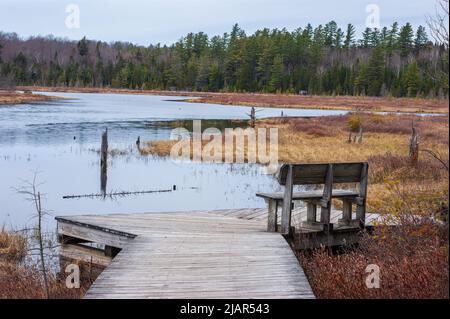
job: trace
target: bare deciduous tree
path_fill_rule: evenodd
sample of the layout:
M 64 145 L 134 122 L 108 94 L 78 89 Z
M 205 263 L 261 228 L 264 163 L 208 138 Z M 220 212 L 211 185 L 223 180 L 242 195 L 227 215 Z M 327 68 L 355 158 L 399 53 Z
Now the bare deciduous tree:
M 47 271 L 45 257 L 45 248 L 43 234 L 42 224 L 43 218 L 47 213 L 43 209 L 41 203 L 41 194 L 38 190 L 38 186 L 41 184 L 37 184 L 37 171 L 34 175 L 32 182 L 26 182 L 26 186 L 22 188 L 17 190 L 18 193 L 26 196 L 26 199 L 32 202 L 35 208 L 37 221 L 36 235 L 38 242 L 39 248 L 38 248 L 43 279 L 46 298 L 49 299 L 50 297 L 50 291 L 49 287 Z
M 431 34 L 435 41 L 444 45 L 448 50 L 449 46 L 449 0 L 438 0 L 436 6 L 436 12 L 434 16 L 427 16 L 427 24 L 430 30 Z

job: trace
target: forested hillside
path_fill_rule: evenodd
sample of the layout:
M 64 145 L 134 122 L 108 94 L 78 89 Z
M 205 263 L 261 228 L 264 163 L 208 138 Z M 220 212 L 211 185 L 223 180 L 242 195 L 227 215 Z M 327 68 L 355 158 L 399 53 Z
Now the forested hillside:
M 51 36 L 23 39 L 12 33 L 0 33 L 0 85 L 25 85 L 129 88 L 243 92 L 272 92 L 295 93 L 305 91 L 309 94 L 388 96 L 403 97 L 448 97 L 448 47 L 431 41 L 422 25 L 415 29 L 408 23 L 400 27 L 397 22 L 381 30 L 368 28 L 358 37 L 351 23 L 342 29 L 333 21 L 315 28 L 311 25 L 292 31 L 262 29 L 248 36 L 238 25 L 233 26 L 231 32 L 209 38 L 205 33 L 188 34 L 171 46 L 153 45 L 146 47 L 121 42 L 108 43 L 82 39 L 78 42 L 55 38 Z

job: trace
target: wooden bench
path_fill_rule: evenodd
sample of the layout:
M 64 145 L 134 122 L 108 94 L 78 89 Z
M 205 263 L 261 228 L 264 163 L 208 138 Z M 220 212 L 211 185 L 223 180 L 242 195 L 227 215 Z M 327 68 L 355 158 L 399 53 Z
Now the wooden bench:
M 291 221 L 291 215 L 294 200 L 299 200 L 307 203 L 307 219 L 304 224 L 309 227 L 329 232 L 333 231 L 333 225 L 330 221 L 331 209 L 331 202 L 334 197 L 343 201 L 343 218 L 339 220 L 339 224 L 364 228 L 365 222 L 368 170 L 368 165 L 365 161 L 356 163 L 331 163 L 309 164 L 284 164 L 280 169 L 278 175 L 278 183 L 286 187 L 284 193 L 257 193 L 256 196 L 264 198 L 268 205 L 268 231 L 273 232 L 279 231 L 284 235 L 288 235 L 292 232 Z M 317 191 L 293 192 L 293 185 L 319 185 L 324 184 L 323 191 Z M 350 190 L 333 190 L 333 185 L 342 183 L 359 183 L 358 189 Z M 280 206 L 282 207 L 281 224 L 281 229 L 277 230 L 277 211 Z M 352 219 L 352 205 L 356 203 L 356 219 Z M 321 207 L 320 216 L 320 221 L 317 221 L 317 206 Z

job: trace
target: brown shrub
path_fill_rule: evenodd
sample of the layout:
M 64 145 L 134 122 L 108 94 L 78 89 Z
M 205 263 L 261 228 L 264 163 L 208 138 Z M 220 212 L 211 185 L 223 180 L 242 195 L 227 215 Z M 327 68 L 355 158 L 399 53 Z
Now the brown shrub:
M 353 132 L 358 132 L 362 124 L 362 120 L 360 115 L 358 114 L 353 114 L 348 117 L 347 124 L 348 128 Z
M 433 223 L 423 223 L 419 225 L 413 225 L 398 227 L 391 227 L 385 226 L 378 228 L 372 236 L 365 234 L 358 248 L 339 255 L 333 255 L 324 250 L 316 252 L 311 256 L 303 255 L 300 259 L 313 289 L 317 297 L 322 298 L 413 298 L 421 299 L 426 298 L 449 298 L 448 236 L 441 236 L 448 232 L 448 224 L 445 230 Z M 370 263 L 378 266 L 380 270 L 380 288 L 367 289 L 366 282 L 367 275 L 366 268 Z
M 435 160 L 422 156 L 422 158 L 417 164 L 412 164 L 408 156 L 395 155 L 390 153 L 387 153 L 382 155 L 373 155 L 368 157 L 368 161 L 370 165 L 370 171 L 369 171 L 371 183 L 380 183 L 384 182 L 386 178 L 393 178 L 402 181 L 413 180 L 418 181 L 426 179 L 431 179 L 436 180 L 440 179 L 445 172 L 442 164 Z M 448 158 L 447 160 L 447 166 L 448 164 Z
M 12 263 L 0 263 L 0 299 L 43 299 L 46 297 L 44 287 L 40 273 L 36 266 L 23 266 Z M 65 287 L 65 282 L 60 280 L 53 274 L 48 277 L 49 281 L 50 298 L 55 299 L 72 299 L 81 298 L 85 293 L 89 283 L 83 282 L 81 289 L 70 289 Z
M 303 133 L 317 137 L 334 136 L 338 132 L 344 128 L 345 118 L 346 120 L 347 116 L 325 116 L 318 118 L 300 118 L 292 119 L 289 123 L 288 131 L 289 129 L 296 133 Z
M 363 128 L 364 132 L 381 133 L 402 134 L 411 134 L 411 121 L 408 126 L 401 122 L 397 123 L 399 125 L 397 125 L 392 122 L 385 122 L 379 123 L 369 122 L 363 124 Z
M 373 113 L 372 112 L 369 116 L 369 122 L 372 123 L 377 124 L 381 124 L 385 122 L 385 120 L 383 116 L 379 114 Z
M 362 122 L 364 132 L 401 134 L 411 134 L 413 125 L 417 129 L 419 136 L 423 137 L 432 138 L 439 140 L 443 139 L 445 133 L 448 137 L 448 116 L 429 116 L 423 117 L 411 115 L 389 115 L 385 116 L 377 115 L 363 115 Z M 436 129 L 437 123 L 441 127 L 447 126 L 446 130 L 442 130 Z

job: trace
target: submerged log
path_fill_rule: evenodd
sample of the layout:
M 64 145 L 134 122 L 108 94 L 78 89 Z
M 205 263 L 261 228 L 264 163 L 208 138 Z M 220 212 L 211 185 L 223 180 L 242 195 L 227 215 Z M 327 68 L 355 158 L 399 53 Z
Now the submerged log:
M 105 193 L 103 192 L 99 194 L 91 193 L 93 194 L 71 195 L 66 195 L 61 198 L 65 199 L 75 199 L 84 198 L 109 197 L 113 198 L 114 197 L 121 197 L 133 195 L 151 194 L 154 193 L 162 193 L 176 191 L 177 189 L 175 185 L 170 189 L 153 190 L 135 191 L 125 191 L 115 192 Z

